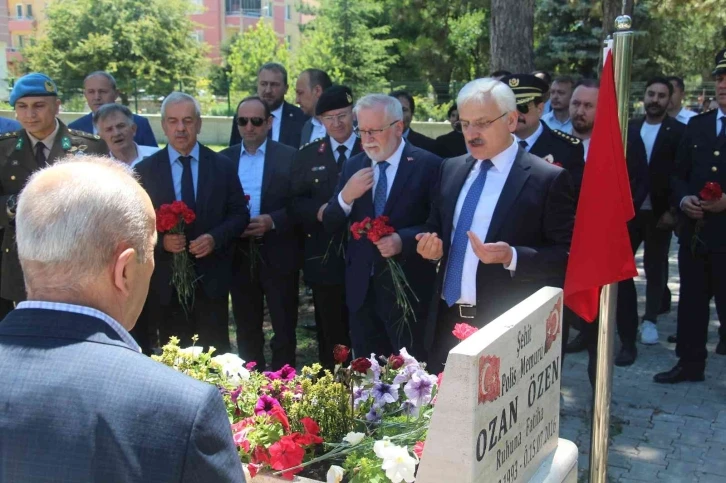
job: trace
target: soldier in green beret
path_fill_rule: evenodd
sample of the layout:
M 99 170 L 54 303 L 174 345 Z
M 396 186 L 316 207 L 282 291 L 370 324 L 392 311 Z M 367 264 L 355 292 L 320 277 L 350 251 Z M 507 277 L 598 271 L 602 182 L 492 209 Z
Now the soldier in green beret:
M 14 108 L 22 129 L 0 135 L 0 225 L 3 229 L 2 252 L 2 264 L 0 268 L 0 297 L 6 301 L 20 302 L 26 298 L 23 276 L 17 255 L 15 240 L 15 212 L 19 193 L 32 173 L 36 170 L 51 164 L 68 154 L 108 154 L 107 146 L 98 136 L 68 129 L 57 117 L 60 105 L 57 88 L 53 80 L 41 73 L 31 73 L 19 79 L 15 84 L 10 96 L 10 103 Z

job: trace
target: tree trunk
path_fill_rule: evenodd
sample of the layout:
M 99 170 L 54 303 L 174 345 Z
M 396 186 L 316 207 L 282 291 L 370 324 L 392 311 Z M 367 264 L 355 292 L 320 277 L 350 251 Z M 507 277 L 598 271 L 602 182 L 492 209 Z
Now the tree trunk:
M 491 50 L 490 71 L 505 69 L 513 73 L 529 73 L 534 69 L 533 54 L 534 0 L 491 0 L 490 40 Z
M 616 18 L 622 14 L 622 8 L 623 0 L 602 0 L 603 12 L 603 31 L 601 40 L 604 40 L 607 36 L 612 34 L 615 30 L 614 23 Z M 625 0 L 625 15 L 633 16 L 633 10 L 634 0 Z

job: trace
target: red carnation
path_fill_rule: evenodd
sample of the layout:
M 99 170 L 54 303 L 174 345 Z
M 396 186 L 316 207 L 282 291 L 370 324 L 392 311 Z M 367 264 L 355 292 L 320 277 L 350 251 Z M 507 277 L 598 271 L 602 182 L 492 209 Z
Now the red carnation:
M 188 209 L 184 202 L 182 201 L 175 201 L 171 203 L 170 208 L 170 212 L 176 215 L 180 215 L 183 214 L 186 209 Z
M 248 194 L 247 195 L 246 193 L 245 198 L 248 203 L 251 199 L 250 195 Z
M 469 337 L 473 334 L 479 330 L 477 328 L 465 323 L 457 323 L 453 331 L 452 332 L 454 336 L 463 341 Z
M 403 366 L 405 362 L 403 356 L 399 355 L 391 355 L 388 360 L 388 365 L 394 370 L 396 370 Z
M 351 366 L 350 366 L 353 370 L 362 374 L 365 374 L 372 365 L 369 359 L 361 357 L 352 361 Z
M 388 225 L 389 218 L 386 216 L 379 216 L 371 222 L 371 226 L 367 233 L 369 240 L 375 243 L 379 241 L 383 237 L 394 233 L 395 232 L 394 228 Z
M 719 183 L 715 182 L 707 182 L 704 186 L 699 193 L 699 198 L 704 201 L 717 201 L 721 199 L 723 194 L 722 188 Z
M 421 458 L 424 450 L 425 442 L 423 441 L 418 441 L 414 446 L 413 451 L 420 460 Z
M 333 353 L 334 361 L 339 364 L 343 364 L 348 358 L 350 350 L 347 346 L 339 344 L 334 346 Z
M 292 480 L 294 475 L 302 471 L 302 467 L 294 468 L 301 464 L 305 455 L 304 449 L 295 443 L 295 438 L 291 435 L 283 437 L 277 442 L 270 446 L 269 450 L 270 456 L 270 466 L 276 470 L 285 470 L 293 468 L 282 473 L 282 476 L 287 479 Z
M 188 208 L 183 211 L 182 216 L 183 219 L 186 224 L 190 224 L 194 222 L 196 218 L 195 212 Z

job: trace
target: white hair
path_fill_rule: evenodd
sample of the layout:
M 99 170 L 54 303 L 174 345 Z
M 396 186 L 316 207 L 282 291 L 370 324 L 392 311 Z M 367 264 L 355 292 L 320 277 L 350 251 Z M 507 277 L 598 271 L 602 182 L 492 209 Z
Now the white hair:
M 354 113 L 357 118 L 358 112 L 362 109 L 370 109 L 383 106 L 387 120 L 391 122 L 398 121 L 403 119 L 403 112 L 401 103 L 398 99 L 384 94 L 370 94 L 358 99 L 354 108 Z
M 192 96 L 188 94 L 181 92 L 175 91 L 166 96 L 161 105 L 161 117 L 163 121 L 166 117 L 166 109 L 169 105 L 182 103 L 187 102 L 193 103 L 195 109 L 195 113 L 197 118 L 201 118 L 201 108 L 199 102 Z
M 92 283 L 110 264 L 120 246 L 136 249 L 138 263 L 146 263 L 153 254 L 156 235 L 154 219 L 149 212 L 149 203 L 131 168 L 125 164 L 102 156 L 68 156 L 50 166 L 34 173 L 19 196 L 16 218 L 16 238 L 19 258 L 22 266 L 28 291 L 43 290 L 61 290 L 72 291 Z
M 481 104 L 489 99 L 493 99 L 496 105 L 504 112 L 511 112 L 516 110 L 516 99 L 512 90 L 505 84 L 493 78 L 481 78 L 470 81 L 459 91 L 456 102 L 456 105 L 460 107 L 465 104 L 470 103 L 476 103 Z

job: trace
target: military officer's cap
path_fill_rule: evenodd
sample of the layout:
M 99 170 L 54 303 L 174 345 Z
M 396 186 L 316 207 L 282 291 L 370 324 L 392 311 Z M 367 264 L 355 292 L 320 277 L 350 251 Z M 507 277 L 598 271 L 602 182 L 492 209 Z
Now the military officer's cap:
M 326 112 L 351 106 L 353 105 L 353 98 L 351 89 L 349 87 L 342 85 L 334 85 L 325 90 L 321 95 L 316 105 L 315 115 L 320 115 Z
M 15 106 L 16 101 L 24 97 L 57 96 L 58 92 L 56 85 L 51 78 L 41 73 L 32 73 L 24 76 L 16 81 L 9 98 L 9 102 L 11 106 Z
M 722 49 L 716 56 L 715 61 L 715 68 L 712 73 L 713 76 L 726 73 L 726 49 Z
M 502 78 L 501 81 L 510 87 L 514 93 L 518 105 L 525 105 L 537 98 L 541 98 L 546 94 L 549 89 L 548 83 L 532 74 L 512 74 Z

